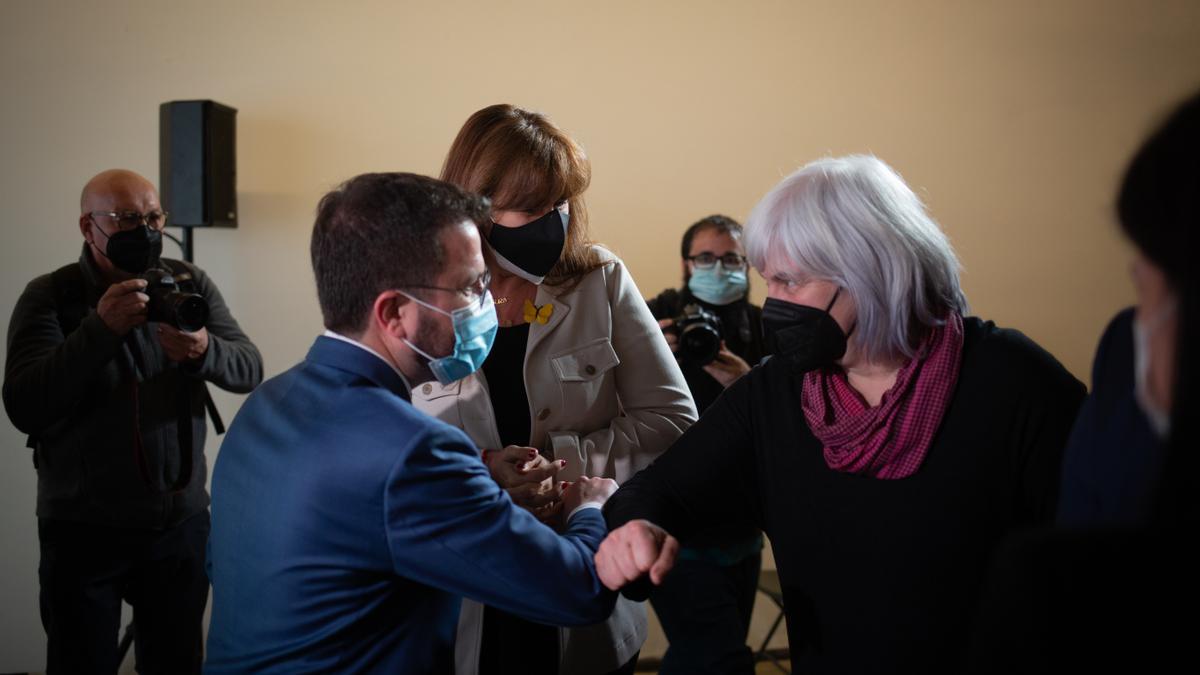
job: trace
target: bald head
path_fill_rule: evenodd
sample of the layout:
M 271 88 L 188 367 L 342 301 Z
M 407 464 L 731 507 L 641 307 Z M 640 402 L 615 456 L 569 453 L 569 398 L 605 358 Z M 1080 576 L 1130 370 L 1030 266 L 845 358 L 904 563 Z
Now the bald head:
M 160 208 L 157 191 L 151 182 L 137 173 L 122 169 L 110 169 L 95 176 L 83 187 L 80 200 L 81 216 L 94 211 L 135 211 L 143 213 Z
M 79 227 L 100 273 L 110 281 L 114 282 L 130 278 L 130 274 L 117 268 L 108 257 L 107 241 L 117 230 L 116 221 L 111 217 L 93 216 L 92 213 L 133 212 L 144 214 L 161 209 L 157 192 L 153 184 L 139 174 L 124 169 L 112 169 L 101 173 L 89 180 L 81 193 Z

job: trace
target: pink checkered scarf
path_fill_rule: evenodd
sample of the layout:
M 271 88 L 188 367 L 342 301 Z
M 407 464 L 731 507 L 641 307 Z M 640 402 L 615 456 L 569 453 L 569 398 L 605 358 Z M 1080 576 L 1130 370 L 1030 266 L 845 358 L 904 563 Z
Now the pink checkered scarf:
M 810 429 L 823 444 L 826 463 L 831 469 L 883 479 L 899 479 L 912 475 L 920 468 L 954 391 L 960 367 L 964 333 L 962 316 L 951 312 L 944 325 L 931 331 L 922 342 L 915 356 L 899 370 L 894 385 L 883 395 L 879 406 L 871 408 L 848 382 L 843 371 L 824 369 L 807 373 L 802 382 L 802 408 Z

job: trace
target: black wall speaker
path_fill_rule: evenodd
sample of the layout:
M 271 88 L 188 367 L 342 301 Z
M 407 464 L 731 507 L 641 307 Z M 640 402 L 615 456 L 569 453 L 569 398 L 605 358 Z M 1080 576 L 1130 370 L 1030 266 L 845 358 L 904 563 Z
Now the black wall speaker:
M 236 109 L 208 100 L 166 102 L 160 105 L 160 189 L 163 208 L 170 213 L 169 225 L 237 227 L 236 176 Z

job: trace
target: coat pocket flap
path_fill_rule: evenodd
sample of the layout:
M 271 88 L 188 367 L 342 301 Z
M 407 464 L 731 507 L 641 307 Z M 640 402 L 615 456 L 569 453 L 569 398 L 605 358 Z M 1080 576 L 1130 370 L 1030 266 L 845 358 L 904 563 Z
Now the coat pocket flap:
M 609 338 L 602 337 L 551 358 L 551 362 L 561 382 L 594 380 L 620 363 L 619 359 Z

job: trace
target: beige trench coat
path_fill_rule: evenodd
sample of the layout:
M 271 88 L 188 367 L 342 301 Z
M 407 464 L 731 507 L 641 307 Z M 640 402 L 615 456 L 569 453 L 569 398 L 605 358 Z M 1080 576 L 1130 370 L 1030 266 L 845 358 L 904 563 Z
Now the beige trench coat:
M 611 478 L 621 484 L 664 452 L 698 416 L 681 372 L 645 302 L 621 260 L 598 246 L 596 250 L 608 264 L 588 274 L 575 288 L 560 295 L 555 287 L 539 286 L 535 305 L 554 304 L 547 324 L 531 324 L 524 363 L 524 374 L 531 415 L 531 444 L 567 461 L 558 478 L 572 481 L 582 475 Z M 629 661 L 645 641 L 647 620 L 644 605 L 621 598 L 608 621 L 592 626 L 560 630 L 561 672 L 573 675 L 602 675 Z M 433 381 L 413 388 L 412 396 L 415 407 L 464 430 L 480 448 L 500 448 L 499 436 L 483 373 L 479 372 L 445 387 Z M 482 634 L 483 605 L 464 599 L 456 642 L 456 672 L 460 675 L 477 675 Z

